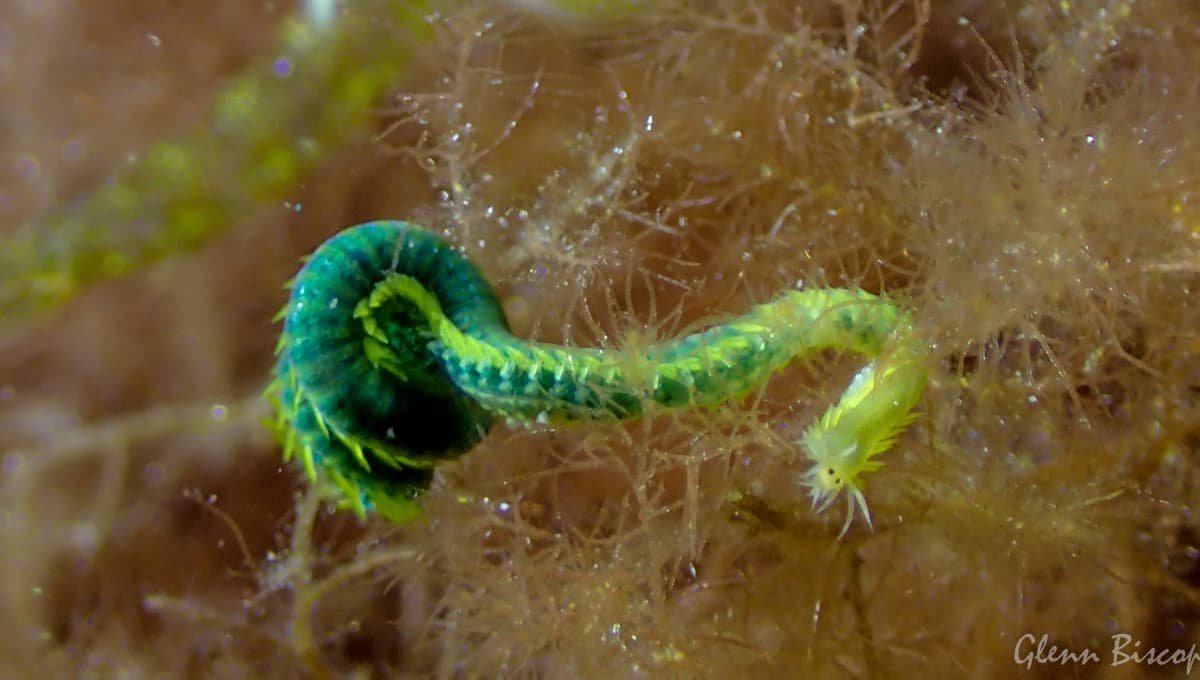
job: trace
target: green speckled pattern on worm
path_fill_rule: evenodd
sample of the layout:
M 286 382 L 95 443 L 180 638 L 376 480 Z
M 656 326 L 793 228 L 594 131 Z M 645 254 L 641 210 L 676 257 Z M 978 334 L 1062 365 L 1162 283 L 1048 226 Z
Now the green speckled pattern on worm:
M 428 483 L 433 465 L 468 450 L 488 431 L 494 418 L 530 424 L 638 417 L 651 408 L 664 410 L 710 406 L 746 395 L 797 357 L 832 348 L 876 357 L 908 319 L 896 306 L 864 291 L 833 289 L 789 291 L 731 321 L 636 353 L 620 349 L 571 348 L 515 338 L 488 282 L 465 256 L 436 235 L 408 223 L 381 220 L 348 229 L 321 246 L 296 278 L 285 318 L 273 395 L 277 399 L 287 456 L 299 455 L 312 477 L 324 469 L 360 511 L 373 506 L 397 520 L 416 512 L 412 502 Z M 830 432 L 809 430 L 804 443 L 815 464 L 838 468 L 836 478 L 818 477 L 822 502 L 858 481 L 859 471 L 892 441 L 908 417 L 923 384 L 923 373 L 907 348 L 896 355 L 903 357 L 866 370 L 846 394 L 853 404 L 832 408 L 821 422 Z M 870 427 L 847 411 L 850 407 L 872 414 Z M 821 454 L 818 434 L 842 448 Z M 883 399 L 872 396 L 875 383 L 890 390 Z

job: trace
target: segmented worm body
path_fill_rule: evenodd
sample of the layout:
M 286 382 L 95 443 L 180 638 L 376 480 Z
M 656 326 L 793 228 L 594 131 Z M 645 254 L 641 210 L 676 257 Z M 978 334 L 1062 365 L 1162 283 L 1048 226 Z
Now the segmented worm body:
M 274 387 L 287 458 L 298 454 L 311 478 L 323 469 L 360 513 L 373 507 L 389 518 L 403 519 L 416 513 L 415 498 L 429 485 L 434 465 L 472 448 L 499 418 L 526 425 L 635 418 L 646 412 L 713 405 L 746 395 L 794 359 L 823 349 L 846 350 L 876 358 L 909 323 L 907 315 L 893 304 L 863 291 L 835 289 L 791 290 L 727 323 L 656 345 L 641 353 L 620 349 L 579 348 L 527 341 L 513 335 L 490 283 L 463 254 L 436 235 L 406 222 L 380 221 L 354 226 L 321 245 L 296 278 L 284 318 Z M 809 489 L 814 505 L 823 509 L 845 488 L 851 491 L 847 525 L 857 507 L 869 521 L 859 475 L 880 465 L 870 459 L 887 448 L 908 422 L 925 378 L 912 348 L 904 346 L 862 369 L 841 399 L 800 440 L 814 467 L 798 481 Z

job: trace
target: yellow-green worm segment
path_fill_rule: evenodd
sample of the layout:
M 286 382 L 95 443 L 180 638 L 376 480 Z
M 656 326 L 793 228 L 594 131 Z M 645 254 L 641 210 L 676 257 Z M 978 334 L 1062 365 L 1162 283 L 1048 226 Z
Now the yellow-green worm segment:
M 711 406 L 747 395 L 796 358 L 829 348 L 878 358 L 859 372 L 842 398 L 799 440 L 814 467 L 796 481 L 807 488 L 815 506 L 823 510 L 845 488 L 849 493 L 847 524 L 857 508 L 868 519 L 860 475 L 879 466 L 872 458 L 888 448 L 910 419 L 926 375 L 907 335 L 910 317 L 893 303 L 864 291 L 839 289 L 791 290 L 727 323 L 634 352 L 621 349 L 575 348 L 523 340 L 513 335 L 493 289 L 477 267 L 447 241 L 413 224 L 379 220 L 347 229 L 320 246 L 297 276 L 284 311 L 276 379 L 271 388 L 287 458 L 298 456 L 312 479 L 322 473 L 343 491 L 346 503 L 361 513 L 372 508 L 397 521 L 417 513 L 416 498 L 429 484 L 434 466 L 471 448 L 488 432 L 495 418 L 532 425 L 638 417 L 651 407 L 657 411 Z

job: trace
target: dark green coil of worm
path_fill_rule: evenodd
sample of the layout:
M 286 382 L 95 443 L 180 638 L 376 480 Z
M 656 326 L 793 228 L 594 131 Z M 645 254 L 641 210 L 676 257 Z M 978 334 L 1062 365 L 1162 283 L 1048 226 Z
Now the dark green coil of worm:
M 859 475 L 880 466 L 869 459 L 886 449 L 909 422 L 926 374 L 904 332 L 912 322 L 897 306 L 864 291 L 839 289 L 791 290 L 725 324 L 662 343 L 640 353 L 619 349 L 573 348 L 515 338 L 490 283 L 462 253 L 436 235 L 406 222 L 379 220 L 347 229 L 320 246 L 293 282 L 291 299 L 284 310 L 276 378 L 269 391 L 276 403 L 286 458 L 298 455 L 311 478 L 328 477 L 342 490 L 345 503 L 362 513 L 371 508 L 396 521 L 415 515 L 417 497 L 429 485 L 435 465 L 470 450 L 487 433 L 496 417 L 527 425 L 636 418 L 645 412 L 710 406 L 746 395 L 797 357 L 832 347 L 878 358 L 861 371 L 840 401 L 806 432 L 800 443 L 815 467 L 797 481 L 822 509 L 844 488 L 850 491 L 848 522 L 856 507 L 868 518 Z

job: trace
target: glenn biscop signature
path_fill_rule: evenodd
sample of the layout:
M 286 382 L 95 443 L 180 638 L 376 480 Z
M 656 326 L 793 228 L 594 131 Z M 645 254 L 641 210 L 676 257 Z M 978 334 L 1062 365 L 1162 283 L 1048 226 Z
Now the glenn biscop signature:
M 1187 674 L 1191 673 L 1195 663 L 1200 660 L 1200 652 L 1194 642 L 1190 647 L 1169 648 L 1143 647 L 1142 642 L 1125 633 L 1113 634 L 1110 647 L 1095 650 L 1091 648 L 1073 648 L 1051 644 L 1049 634 L 1038 636 L 1027 632 L 1019 638 L 1013 650 L 1013 662 L 1030 670 L 1035 665 L 1086 665 L 1096 663 L 1106 663 L 1114 667 L 1129 664 L 1148 666 L 1182 666 Z

